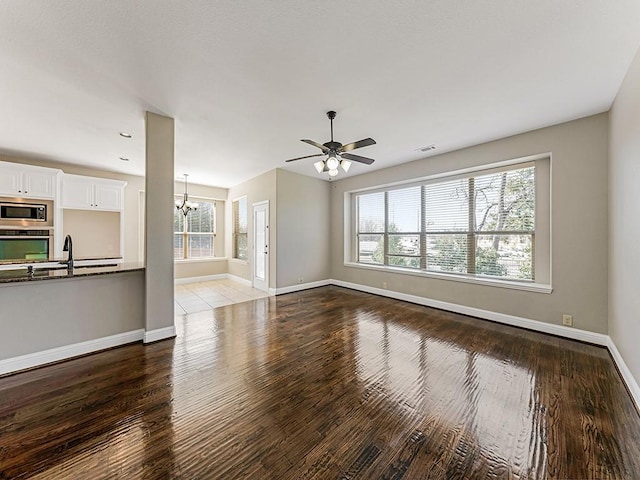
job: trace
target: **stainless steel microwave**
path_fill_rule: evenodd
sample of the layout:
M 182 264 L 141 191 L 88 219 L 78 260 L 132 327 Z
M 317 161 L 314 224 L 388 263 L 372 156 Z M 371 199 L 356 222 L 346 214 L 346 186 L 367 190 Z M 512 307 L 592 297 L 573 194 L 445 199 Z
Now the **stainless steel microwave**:
M 3 199 L 0 202 L 0 226 L 52 226 L 52 202 L 48 201 L 27 202 L 23 201 L 7 201 Z

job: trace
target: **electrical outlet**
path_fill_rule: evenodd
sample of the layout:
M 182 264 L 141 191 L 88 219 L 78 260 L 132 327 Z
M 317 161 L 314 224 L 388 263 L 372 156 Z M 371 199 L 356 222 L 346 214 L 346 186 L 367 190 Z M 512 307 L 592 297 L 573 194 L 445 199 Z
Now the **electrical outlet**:
M 572 315 L 565 315 L 567 314 L 563 315 L 563 325 L 568 326 L 572 326 L 573 324 L 573 319 Z
M 383 282 L 382 284 L 382 288 L 385 289 L 389 288 L 388 287 L 388 286 L 387 282 Z

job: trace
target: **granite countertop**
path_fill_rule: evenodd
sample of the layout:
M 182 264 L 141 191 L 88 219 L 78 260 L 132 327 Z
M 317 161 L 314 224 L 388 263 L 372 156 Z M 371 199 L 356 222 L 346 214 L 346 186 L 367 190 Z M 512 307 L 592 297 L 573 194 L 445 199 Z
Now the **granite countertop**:
M 106 265 L 93 265 L 74 267 L 71 272 L 64 266 L 52 268 L 38 268 L 35 264 L 33 273 L 29 273 L 27 268 L 23 267 L 9 270 L 0 270 L 0 284 L 61 279 L 77 278 L 90 276 L 111 274 L 146 270 L 142 262 L 131 262 Z
M 0 260 L 0 266 L 12 265 L 14 264 L 18 265 L 27 264 L 46 263 L 50 263 L 61 262 L 66 261 L 66 258 L 62 258 L 58 259 L 31 259 L 9 260 Z M 74 262 L 91 261 L 101 260 L 110 261 L 121 261 L 123 257 L 119 256 L 110 256 L 106 257 L 79 257 L 74 259 Z

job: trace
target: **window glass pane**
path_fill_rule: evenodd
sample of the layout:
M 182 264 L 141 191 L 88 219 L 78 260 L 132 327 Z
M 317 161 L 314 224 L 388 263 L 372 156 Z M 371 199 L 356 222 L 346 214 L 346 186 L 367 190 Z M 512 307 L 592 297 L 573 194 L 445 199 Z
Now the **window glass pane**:
M 468 179 L 460 179 L 425 186 L 425 204 L 426 232 L 468 231 L 469 227 L 468 196 Z
M 244 197 L 234 202 L 236 209 L 234 213 L 235 222 L 237 227 L 237 233 L 247 233 L 247 199 L 248 198 Z
M 384 264 L 384 236 L 379 234 L 377 235 L 358 235 L 358 261 L 364 263 Z
M 530 231 L 534 230 L 535 208 L 535 167 L 530 167 L 510 171 L 475 177 L 475 197 L 476 201 L 475 214 L 476 218 L 475 225 L 476 231 Z
M 432 234 L 426 236 L 427 266 L 427 270 L 442 272 L 467 273 L 467 235 L 454 234 L 436 235 Z
M 215 231 L 214 217 L 215 215 L 215 203 L 213 202 L 198 201 L 198 208 L 189 212 L 187 218 L 187 231 L 190 232 L 202 233 L 206 232 L 211 233 Z
M 183 234 L 181 233 L 175 233 L 174 236 L 174 258 L 178 259 L 182 259 L 184 257 L 183 248 Z
M 390 256 L 389 256 L 388 260 L 388 264 L 393 266 L 397 266 L 411 268 L 420 268 L 420 259 L 415 257 Z
M 384 192 L 380 192 L 376 193 L 357 195 L 358 209 L 359 232 L 384 232 L 384 220 L 385 216 L 384 209 Z
M 210 234 L 189 234 L 188 239 L 188 254 L 189 258 L 194 258 L 213 257 L 213 241 L 214 237 Z
M 232 258 L 247 260 L 247 221 L 248 216 L 247 207 L 247 197 L 243 197 L 232 202 L 233 218 L 233 235 Z
M 507 278 L 533 280 L 532 235 L 478 235 L 476 242 L 476 274 Z
M 236 243 L 236 250 L 237 254 L 235 258 L 243 260 L 247 260 L 247 234 L 239 234 L 235 237 Z
M 408 188 L 388 191 L 388 232 L 419 232 L 421 223 L 421 210 L 420 206 L 421 198 L 421 186 Z
M 388 253 L 391 254 L 416 256 L 420 256 L 420 244 L 419 235 L 405 235 L 389 234 L 388 238 L 389 244 Z

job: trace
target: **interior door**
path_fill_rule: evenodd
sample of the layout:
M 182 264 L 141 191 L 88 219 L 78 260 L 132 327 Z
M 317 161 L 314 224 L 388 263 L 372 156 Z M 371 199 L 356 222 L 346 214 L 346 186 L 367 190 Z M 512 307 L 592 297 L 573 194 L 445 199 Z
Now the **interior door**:
M 267 292 L 269 288 L 269 206 L 268 201 L 253 204 L 253 276 L 252 282 L 253 287 Z

